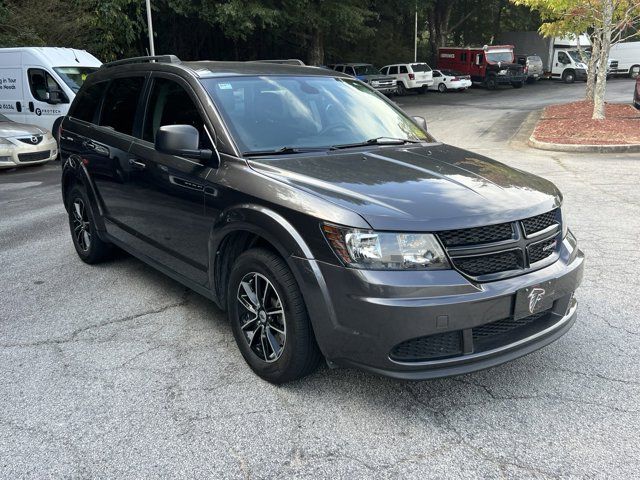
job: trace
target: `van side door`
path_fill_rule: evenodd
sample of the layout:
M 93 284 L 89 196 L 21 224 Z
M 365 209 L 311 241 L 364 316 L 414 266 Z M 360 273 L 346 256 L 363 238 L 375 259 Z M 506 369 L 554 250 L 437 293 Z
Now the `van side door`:
M 26 103 L 23 107 L 26 123 L 36 125 L 51 131 L 55 120 L 67 113 L 70 102 L 70 100 L 57 81 L 47 70 L 41 67 L 26 65 L 24 74 L 26 78 L 24 82 L 24 98 Z

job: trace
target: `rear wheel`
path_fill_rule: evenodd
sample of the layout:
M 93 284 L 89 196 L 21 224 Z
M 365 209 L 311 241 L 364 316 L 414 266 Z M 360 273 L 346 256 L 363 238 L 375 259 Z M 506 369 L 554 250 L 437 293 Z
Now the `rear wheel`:
M 271 383 L 280 384 L 300 378 L 313 372 L 317 367 L 321 359 L 302 296 L 296 281 L 285 262 L 278 256 L 267 250 L 261 249 L 252 249 L 240 255 L 234 264 L 228 286 L 227 299 L 228 313 L 236 342 L 246 362 L 257 375 Z
M 439 92 L 444 93 L 447 91 L 447 87 L 444 83 L 440 83 L 438 86 L 438 88 Z
M 407 90 L 402 81 L 398 81 L 397 84 L 397 94 L 402 96 L 403 94 L 404 96 L 407 92 Z
M 91 264 L 98 263 L 106 259 L 112 253 L 112 248 L 111 244 L 105 242 L 100 239 L 98 235 L 94 216 L 88 196 L 81 186 L 75 185 L 69 192 L 67 198 L 68 219 L 71 234 L 74 246 L 79 257 L 86 263 Z

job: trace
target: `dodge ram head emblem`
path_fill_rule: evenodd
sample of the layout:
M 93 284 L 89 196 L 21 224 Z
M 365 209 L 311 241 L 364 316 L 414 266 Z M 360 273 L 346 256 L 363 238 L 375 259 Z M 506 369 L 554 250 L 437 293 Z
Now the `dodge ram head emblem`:
M 542 299 L 546 292 L 543 288 L 536 287 L 532 289 L 528 296 L 529 300 L 529 311 L 533 314 L 537 305 Z

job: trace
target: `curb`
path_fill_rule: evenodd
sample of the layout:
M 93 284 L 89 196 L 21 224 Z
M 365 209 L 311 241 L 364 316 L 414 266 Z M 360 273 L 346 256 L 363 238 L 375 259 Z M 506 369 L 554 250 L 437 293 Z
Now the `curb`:
M 606 145 L 589 145 L 563 144 L 544 142 L 537 140 L 531 135 L 527 143 L 531 147 L 540 150 L 579 153 L 635 153 L 640 152 L 640 144 Z

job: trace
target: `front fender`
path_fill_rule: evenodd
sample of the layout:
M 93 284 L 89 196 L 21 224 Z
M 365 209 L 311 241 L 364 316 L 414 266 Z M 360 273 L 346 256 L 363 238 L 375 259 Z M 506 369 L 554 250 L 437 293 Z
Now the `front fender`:
M 80 158 L 76 155 L 70 155 L 64 162 L 62 167 L 61 190 L 64 206 L 68 211 L 68 206 L 66 202 L 67 193 L 74 184 L 79 184 L 83 186 L 90 200 L 90 206 L 93 210 L 96 227 L 99 231 L 105 231 L 106 229 L 103 218 L 104 211 L 98 195 L 87 171 Z

